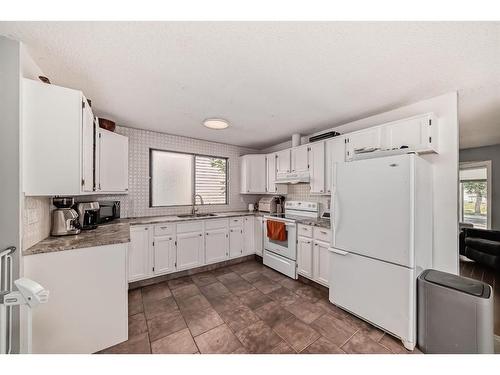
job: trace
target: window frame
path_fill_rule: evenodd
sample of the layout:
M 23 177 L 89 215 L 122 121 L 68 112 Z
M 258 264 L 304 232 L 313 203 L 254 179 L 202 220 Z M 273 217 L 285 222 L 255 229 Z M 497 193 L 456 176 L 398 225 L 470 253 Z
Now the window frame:
M 229 157 L 216 156 L 212 155 L 169 150 L 153 148 L 149 148 L 149 161 L 148 159 L 149 167 L 149 208 L 158 208 L 181 207 L 190 207 L 194 205 L 197 206 L 220 206 L 229 205 L 229 184 L 230 180 L 229 175 Z M 191 197 L 193 198 L 196 193 L 196 157 L 202 157 L 226 160 L 225 170 L 226 176 L 225 181 L 226 185 L 225 194 L 225 203 L 210 204 L 212 203 L 197 204 L 196 199 L 190 204 L 186 205 L 182 204 L 176 205 L 153 205 L 153 173 L 152 156 L 153 152 L 163 152 L 179 154 L 192 156 L 193 163 L 192 176 L 192 192 Z
M 487 176 L 486 180 L 487 188 L 487 193 L 486 197 L 487 201 L 487 224 L 486 229 L 491 230 L 491 221 L 492 219 L 491 214 L 492 204 L 491 200 L 492 194 L 492 181 L 491 160 L 483 160 L 481 161 L 467 161 L 459 162 L 458 184 L 459 212 L 459 222 L 463 221 L 463 190 L 461 186 L 462 182 L 460 178 L 460 171 L 462 170 L 473 169 L 486 168 Z

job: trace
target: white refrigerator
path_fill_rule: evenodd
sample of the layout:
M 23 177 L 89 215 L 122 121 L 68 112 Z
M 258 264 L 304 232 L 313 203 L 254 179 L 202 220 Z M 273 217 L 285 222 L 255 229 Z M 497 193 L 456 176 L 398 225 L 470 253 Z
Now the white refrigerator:
M 330 281 L 329 298 L 332 303 L 368 321 L 400 339 L 408 350 L 413 350 L 416 343 L 416 279 L 420 272 L 432 266 L 432 182 L 431 164 L 413 153 L 336 164 L 334 168 L 332 203 L 333 236 L 330 252 Z

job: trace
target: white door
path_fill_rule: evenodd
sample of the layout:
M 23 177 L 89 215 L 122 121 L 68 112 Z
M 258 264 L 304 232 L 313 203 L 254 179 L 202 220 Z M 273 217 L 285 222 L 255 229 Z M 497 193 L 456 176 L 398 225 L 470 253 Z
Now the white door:
M 186 269 L 193 268 L 199 266 L 203 264 L 203 248 L 204 246 L 203 233 L 195 232 L 193 233 L 183 233 L 177 235 L 177 255 L 176 270 L 179 271 Z
M 90 192 L 94 190 L 94 119 L 92 111 L 85 98 L 83 98 L 82 107 L 82 191 L 86 192 Z
M 340 163 L 345 162 L 345 137 L 340 136 L 327 140 L 325 144 L 325 188 L 327 193 L 329 194 L 333 191 L 334 171 L 336 167 L 336 163 Z
M 161 237 L 155 237 L 153 249 L 154 249 L 154 262 L 153 271 L 155 275 L 170 273 L 175 271 L 175 256 L 176 258 L 175 239 L 170 236 L 163 236 Z
M 317 282 L 325 286 L 329 286 L 329 274 L 330 260 L 329 243 L 319 241 L 315 241 L 313 249 L 313 279 Z
M 276 179 L 276 165 L 277 155 L 275 154 L 268 154 L 266 157 L 266 192 L 271 193 L 277 192 L 277 187 L 275 183 Z
M 336 248 L 413 268 L 412 219 L 413 215 L 412 194 L 412 179 L 411 172 L 414 161 L 414 155 L 401 155 L 390 157 L 369 159 L 344 163 L 337 166 L 336 175 L 336 186 L 333 203 L 334 247 Z
M 255 253 L 260 256 L 262 256 L 263 252 L 263 218 L 261 217 L 256 217 L 254 221 L 255 227 L 254 231 Z
M 380 148 L 382 144 L 381 137 L 382 132 L 380 127 L 375 127 L 377 128 L 368 129 L 353 133 L 346 137 L 346 159 L 351 159 L 355 155 L 355 151 L 360 149 L 369 148 Z
M 244 241 L 243 251 L 244 255 L 255 254 L 255 239 L 254 226 L 255 228 L 254 219 L 256 219 L 252 216 L 245 216 L 243 219 L 243 236 L 244 234 L 243 243 Z
M 266 193 L 266 155 L 250 155 L 248 162 L 249 162 L 248 169 L 247 178 L 249 179 L 248 184 L 250 193 Z
M 406 145 L 409 149 L 421 150 L 430 147 L 430 141 L 429 137 L 430 133 L 429 117 L 420 117 L 417 118 L 406 120 L 384 126 L 385 135 L 387 147 L 392 148 L 399 148 Z
M 241 227 L 236 227 L 238 228 L 231 228 L 229 234 L 229 250 L 230 258 L 233 258 L 238 257 L 243 255 L 243 231 Z
M 105 130 L 99 129 L 99 141 L 98 145 L 99 149 L 99 179 L 98 190 L 105 192 L 124 192 L 128 190 L 128 138 L 124 136 Z
M 277 173 L 287 173 L 291 171 L 290 149 L 285 149 L 287 150 L 280 151 L 275 154 L 277 155 L 276 162 L 276 167 Z
M 140 226 L 132 226 L 130 229 L 130 241 L 128 249 L 128 282 L 143 279 L 149 277 L 152 273 L 152 263 L 150 247 L 151 244 L 150 227 Z
M 408 268 L 380 261 L 335 249 L 331 249 L 330 266 L 330 277 L 329 298 L 331 302 L 363 318 L 409 342 L 415 342 L 416 319 L 415 314 L 415 287 L 416 283 L 414 271 Z
M 295 147 L 291 149 L 291 172 L 300 172 L 309 170 L 309 161 L 308 156 L 309 146 L 305 145 L 303 146 Z
M 313 276 L 313 247 L 312 240 L 308 238 L 298 237 L 297 252 L 298 273 L 303 276 L 310 278 L 314 277 Z
M 321 194 L 326 194 L 325 183 L 325 142 L 317 142 L 310 145 L 309 149 L 310 171 L 310 193 Z
M 229 255 L 228 248 L 229 244 L 228 233 L 226 228 L 221 229 L 210 230 L 205 233 L 205 252 L 206 264 L 214 263 L 226 260 Z

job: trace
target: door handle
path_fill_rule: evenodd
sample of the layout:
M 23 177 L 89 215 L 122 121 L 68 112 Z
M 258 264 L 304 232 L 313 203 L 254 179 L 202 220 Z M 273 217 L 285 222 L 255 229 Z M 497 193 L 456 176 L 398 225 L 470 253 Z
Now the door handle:
M 329 248 L 329 251 L 336 254 L 344 256 L 350 254 L 346 251 L 345 251 L 333 248 Z

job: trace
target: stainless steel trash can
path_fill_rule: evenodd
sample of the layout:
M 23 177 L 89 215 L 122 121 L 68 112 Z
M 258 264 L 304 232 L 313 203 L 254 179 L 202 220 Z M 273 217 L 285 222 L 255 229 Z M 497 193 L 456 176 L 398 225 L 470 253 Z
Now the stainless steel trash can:
M 431 269 L 421 273 L 418 278 L 418 318 L 417 337 L 418 345 L 424 353 L 483 353 L 488 354 L 494 352 L 493 301 L 493 292 L 491 287 L 486 283 Z

